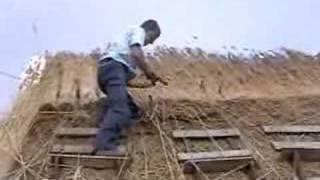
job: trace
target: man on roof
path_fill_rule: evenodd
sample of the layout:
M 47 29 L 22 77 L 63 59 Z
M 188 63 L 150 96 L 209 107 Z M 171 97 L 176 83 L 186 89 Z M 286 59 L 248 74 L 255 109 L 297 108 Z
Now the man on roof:
M 102 122 L 98 125 L 100 126 L 96 137 L 96 145 L 94 153 L 98 153 L 100 151 L 123 152 L 124 150 L 119 144 L 120 135 L 124 129 L 132 126 L 134 121 L 138 116 L 139 109 L 128 92 L 127 88 L 128 82 L 136 76 L 136 69 L 139 68 L 146 75 L 147 79 L 151 81 L 152 85 L 155 85 L 158 81 L 162 82 L 161 78 L 154 73 L 146 61 L 142 47 L 152 43 L 160 36 L 161 30 L 156 20 L 147 20 L 139 26 L 130 28 L 122 37 L 112 44 L 99 60 L 98 63 L 98 83 L 100 88 L 107 96 L 107 111 L 101 115 Z

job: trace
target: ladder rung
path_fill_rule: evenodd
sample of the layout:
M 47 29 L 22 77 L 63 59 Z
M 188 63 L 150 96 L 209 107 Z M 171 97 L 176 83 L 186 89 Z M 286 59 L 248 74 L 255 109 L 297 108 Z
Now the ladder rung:
M 319 149 L 320 151 L 320 142 L 299 142 L 283 141 L 273 141 L 272 143 L 273 147 L 277 150 L 290 149 L 294 150 L 301 149 Z
M 98 130 L 97 128 L 60 128 L 55 131 L 55 132 L 57 136 L 95 136 Z
M 240 135 L 240 132 L 236 129 L 209 129 L 207 130 L 177 130 L 173 131 L 173 137 L 176 138 L 200 138 L 217 137 L 235 137 Z
M 293 125 L 291 126 L 263 126 L 263 129 L 265 133 L 320 133 L 320 126 L 314 125 Z
M 302 159 L 305 161 L 319 161 L 320 159 L 320 142 L 296 142 L 278 141 L 274 141 L 276 142 L 272 142 L 272 144 L 275 150 L 283 152 L 281 153 L 284 154 L 291 154 L 294 152 L 298 152 L 300 155 L 301 159 Z
M 237 168 L 240 166 L 246 167 L 254 160 L 249 150 L 229 150 L 228 151 L 216 152 L 210 152 L 188 153 L 179 153 L 178 156 L 179 160 L 184 162 L 183 169 L 184 173 L 192 173 L 196 171 L 197 167 L 201 169 L 201 171 L 206 172 L 216 172 L 227 171 L 232 169 Z
M 310 178 L 306 178 L 306 180 L 320 180 L 320 177 L 308 177 Z
M 63 145 L 57 144 L 59 145 L 54 145 L 51 151 L 51 153 L 68 154 L 91 154 L 94 150 L 94 146 L 92 145 L 84 144 L 74 145 L 66 144 L 68 145 Z M 122 153 L 107 151 L 99 151 L 99 152 L 104 154 L 104 156 L 125 156 L 126 154 L 127 153 L 121 152 Z
M 206 159 L 210 159 L 213 161 L 216 159 L 230 158 L 245 157 L 251 156 L 251 152 L 248 150 L 228 150 L 226 151 L 220 151 L 206 152 L 188 153 L 178 153 L 178 157 L 179 161 L 195 160 Z
M 70 158 L 74 158 L 87 159 L 110 159 L 108 160 L 112 159 L 119 160 L 124 160 L 128 159 L 128 157 L 116 156 L 109 156 L 93 155 L 88 155 L 72 154 L 67 154 L 53 153 L 49 153 L 49 156 L 52 157 Z

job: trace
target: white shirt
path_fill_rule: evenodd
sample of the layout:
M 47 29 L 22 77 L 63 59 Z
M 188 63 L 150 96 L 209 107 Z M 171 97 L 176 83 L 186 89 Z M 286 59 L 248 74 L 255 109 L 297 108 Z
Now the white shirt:
M 132 27 L 127 30 L 123 35 L 116 39 L 106 51 L 100 59 L 100 61 L 106 58 L 111 58 L 125 65 L 129 68 L 129 70 L 135 73 L 137 65 L 134 59 L 130 58 L 130 46 L 135 44 L 139 44 L 141 47 L 144 46 L 145 37 L 145 33 L 144 29 L 138 26 L 139 27 Z

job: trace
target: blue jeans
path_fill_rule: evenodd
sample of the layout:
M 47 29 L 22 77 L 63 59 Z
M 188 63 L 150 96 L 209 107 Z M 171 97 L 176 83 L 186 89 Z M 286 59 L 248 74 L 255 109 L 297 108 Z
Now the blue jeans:
M 98 116 L 99 125 L 100 127 L 97 134 L 96 139 L 96 148 L 99 150 L 110 150 L 115 149 L 119 142 L 121 132 L 124 128 L 128 128 L 132 126 L 135 120 L 138 116 L 139 109 L 128 92 L 127 88 L 128 74 L 128 68 L 124 65 L 111 59 L 107 62 L 102 65 L 98 68 L 98 82 L 100 89 L 108 96 L 104 103 L 102 103 L 102 112 Z

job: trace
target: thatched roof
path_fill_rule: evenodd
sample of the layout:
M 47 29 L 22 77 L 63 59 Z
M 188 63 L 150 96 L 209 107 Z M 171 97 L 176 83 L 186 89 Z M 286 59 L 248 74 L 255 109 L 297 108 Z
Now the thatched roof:
M 161 103 L 167 108 L 166 113 L 173 116 L 179 116 L 192 121 L 193 116 L 186 114 L 185 108 L 196 106 L 204 111 L 204 116 L 214 112 L 220 114 L 227 113 L 228 108 L 217 112 L 220 105 L 231 109 L 236 117 L 243 119 L 243 113 L 240 109 L 244 107 L 249 108 L 248 115 L 254 114 L 256 107 L 251 104 L 259 100 L 275 99 L 280 102 L 287 102 L 287 97 L 302 97 L 319 95 L 319 85 L 320 66 L 318 60 L 310 56 L 298 56 L 294 53 L 288 53 L 288 56 L 274 56 L 256 57 L 250 61 L 246 58 L 234 56 L 206 55 L 196 53 L 182 54 L 173 49 L 161 49 L 157 54 L 159 61 L 154 61 L 153 66 L 160 75 L 168 79 L 170 85 L 166 86 L 161 85 L 148 89 L 134 89 L 130 90 L 140 105 L 147 108 L 151 95 L 154 103 Z M 71 110 L 78 107 L 88 107 L 103 96 L 96 84 L 96 62 L 90 55 L 81 55 L 65 52 L 46 57 L 47 63 L 39 83 L 28 87 L 20 93 L 10 114 L 8 122 L 2 127 L 0 137 L 1 148 L 0 175 L 9 170 L 14 161 L 22 162 L 19 155 L 24 154 L 28 134 L 35 124 L 39 123 L 37 116 L 39 110 Z M 250 122 L 254 125 L 265 122 L 241 120 L 242 124 L 234 124 L 247 129 Z M 230 113 L 224 117 L 238 121 Z M 272 121 L 277 120 L 273 116 L 263 114 Z M 260 106 L 257 111 L 264 113 Z M 142 76 L 138 81 L 146 81 Z M 288 102 L 298 102 L 296 99 Z

